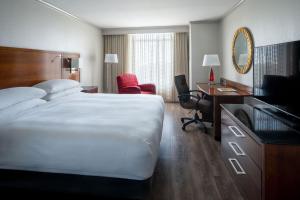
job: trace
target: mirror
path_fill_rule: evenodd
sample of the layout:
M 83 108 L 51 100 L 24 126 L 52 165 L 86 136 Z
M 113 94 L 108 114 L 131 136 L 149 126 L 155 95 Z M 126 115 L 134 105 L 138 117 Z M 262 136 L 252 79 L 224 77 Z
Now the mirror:
M 241 28 L 240 28 L 235 32 L 232 44 L 232 57 L 233 63 L 236 69 L 239 73 L 243 74 L 247 73 L 250 69 L 252 65 L 253 55 L 253 41 L 252 36 L 250 32 L 247 28 L 243 27 Z

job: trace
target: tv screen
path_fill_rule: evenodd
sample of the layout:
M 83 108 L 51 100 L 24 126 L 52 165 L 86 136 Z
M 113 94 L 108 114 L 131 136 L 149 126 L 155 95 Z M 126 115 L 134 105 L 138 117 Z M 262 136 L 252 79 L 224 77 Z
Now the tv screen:
M 256 47 L 254 51 L 254 76 L 253 80 L 254 96 L 259 99 L 278 108 L 283 111 L 300 118 L 300 48 L 300 41 L 293 41 L 295 42 L 290 42 L 266 46 Z

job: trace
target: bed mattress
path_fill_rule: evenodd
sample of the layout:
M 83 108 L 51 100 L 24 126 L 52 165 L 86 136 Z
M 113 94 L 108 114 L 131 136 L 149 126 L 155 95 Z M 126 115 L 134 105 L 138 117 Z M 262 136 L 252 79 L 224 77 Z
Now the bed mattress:
M 152 176 L 158 156 L 163 124 L 164 110 L 164 102 L 160 96 L 152 95 L 135 95 L 95 94 L 77 93 L 72 95 L 54 100 L 16 115 L 13 120 L 1 120 L 0 125 L 0 169 L 6 169 L 57 173 L 74 174 L 140 180 L 144 180 Z

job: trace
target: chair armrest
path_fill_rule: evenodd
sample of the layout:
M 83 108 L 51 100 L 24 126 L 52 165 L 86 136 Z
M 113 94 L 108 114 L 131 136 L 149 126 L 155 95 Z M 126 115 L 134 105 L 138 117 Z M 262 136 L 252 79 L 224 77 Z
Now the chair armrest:
M 203 91 L 199 90 L 191 90 L 188 92 L 192 93 L 190 92 L 200 93 L 199 97 L 200 96 L 203 100 L 204 99 L 206 95 Z M 198 95 L 198 94 L 197 93 L 197 95 Z
M 203 91 L 197 90 L 189 90 L 189 92 L 200 92 L 201 93 Z
M 138 86 L 130 86 L 128 87 L 124 87 L 119 90 L 119 93 L 122 94 L 140 94 L 141 92 L 141 88 Z
M 142 89 L 140 90 L 146 91 L 150 91 L 155 93 L 156 92 L 156 88 L 154 84 L 139 84 L 141 85 L 137 85 Z
M 177 96 L 180 98 L 181 97 L 192 97 L 197 99 L 201 99 L 201 97 L 199 96 L 188 94 L 182 94 Z
M 180 99 L 185 100 L 182 98 L 195 98 L 197 101 L 197 105 L 201 99 L 202 99 L 200 95 L 199 97 L 198 93 L 196 97 L 196 95 L 186 94 L 180 94 L 182 95 L 178 95 L 179 101 Z

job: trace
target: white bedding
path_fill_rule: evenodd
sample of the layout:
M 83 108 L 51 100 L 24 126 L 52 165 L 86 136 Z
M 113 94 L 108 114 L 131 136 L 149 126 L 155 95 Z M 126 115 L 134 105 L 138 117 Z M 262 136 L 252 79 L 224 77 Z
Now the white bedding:
M 73 95 L 59 98 L 17 115 L 14 120 L 2 120 L 0 123 L 0 169 L 9 169 L 61 173 L 86 175 L 143 180 L 149 178 L 153 173 L 158 156 L 163 124 L 164 106 L 163 100 L 160 96 L 148 95 L 126 95 L 104 94 L 88 94 L 79 92 Z

